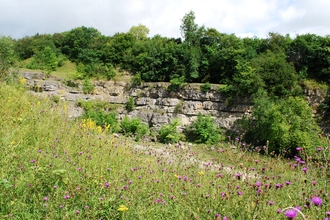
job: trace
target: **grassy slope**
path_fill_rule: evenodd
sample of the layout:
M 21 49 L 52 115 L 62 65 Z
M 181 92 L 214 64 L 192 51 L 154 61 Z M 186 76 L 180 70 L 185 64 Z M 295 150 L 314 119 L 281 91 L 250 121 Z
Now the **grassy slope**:
M 303 213 L 311 219 L 322 219 L 330 209 L 329 186 L 327 182 L 329 178 L 329 165 L 326 161 L 319 163 L 308 161 L 304 164 L 294 161 L 288 161 L 277 158 L 264 157 L 256 153 L 244 152 L 239 143 L 232 140 L 231 145 L 236 145 L 237 149 L 231 149 L 227 143 L 220 143 L 212 148 L 201 145 L 189 147 L 178 145 L 172 146 L 141 142 L 136 143 L 126 138 L 116 138 L 105 131 L 100 131 L 92 121 L 78 122 L 67 120 L 65 103 L 56 104 L 46 97 L 33 97 L 19 87 L 0 85 L 0 147 L 0 214 L 1 218 L 12 217 L 16 219 L 178 219 L 213 219 L 226 216 L 230 219 L 286 219 L 283 214 L 279 214 L 277 210 L 292 206 L 301 206 Z M 305 203 L 315 196 L 322 197 L 324 206 L 304 208 Z M 129 210 L 123 213 L 117 209 L 124 204 Z M 324 149 L 315 156 L 320 157 L 328 151 Z M 308 168 L 306 175 L 302 170 L 303 166 Z M 260 187 L 255 186 L 257 182 L 261 183 Z M 237 178 L 237 174 L 243 175 Z M 243 181 L 246 176 L 250 177 Z

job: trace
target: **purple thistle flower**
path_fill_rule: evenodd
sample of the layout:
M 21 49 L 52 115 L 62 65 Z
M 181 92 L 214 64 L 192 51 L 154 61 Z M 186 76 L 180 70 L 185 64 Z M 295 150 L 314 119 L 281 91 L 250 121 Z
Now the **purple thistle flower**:
M 48 201 L 48 198 L 46 197 L 44 197 L 44 201 Z
M 320 147 L 317 148 L 318 151 L 322 151 L 322 148 Z
M 292 183 L 290 181 L 286 181 L 286 185 L 290 185 Z
M 281 184 L 277 184 L 275 185 L 276 189 L 282 188 L 283 185 Z
M 238 194 L 239 196 L 243 194 L 242 193 L 241 191 L 238 191 Z
M 310 200 L 315 204 L 313 205 L 320 206 L 322 205 L 322 199 L 318 197 L 314 197 Z
M 105 184 L 105 188 L 108 188 L 110 184 L 107 182 Z
M 303 167 L 302 170 L 306 175 L 308 168 L 307 167 Z
M 289 219 L 294 219 L 297 215 L 297 211 L 294 209 L 290 209 L 285 212 L 285 216 Z

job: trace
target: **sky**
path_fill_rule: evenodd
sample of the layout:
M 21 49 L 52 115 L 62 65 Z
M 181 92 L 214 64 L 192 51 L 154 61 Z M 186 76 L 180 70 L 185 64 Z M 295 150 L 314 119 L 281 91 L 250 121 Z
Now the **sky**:
M 150 30 L 149 37 L 159 34 L 164 37 L 175 38 L 181 37 L 180 28 L 182 18 L 190 11 L 194 12 L 196 17 L 195 21 L 199 26 L 203 25 L 207 28 L 216 28 L 220 33 L 234 34 L 239 37 L 267 37 L 268 32 L 275 32 L 283 35 L 288 34 L 292 37 L 301 34 L 311 33 L 323 36 L 330 34 L 330 0 L 165 0 L 55 0 L 0 0 L 0 35 L 7 36 L 17 39 L 38 34 L 50 34 L 59 33 L 83 26 L 97 28 L 103 35 L 111 36 L 119 32 L 128 32 L 131 27 L 141 24 L 146 26 Z

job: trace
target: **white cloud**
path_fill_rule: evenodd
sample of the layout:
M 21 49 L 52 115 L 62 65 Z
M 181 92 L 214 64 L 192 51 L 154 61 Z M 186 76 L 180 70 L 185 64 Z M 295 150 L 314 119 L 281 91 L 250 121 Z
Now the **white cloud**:
M 220 32 L 233 33 L 239 36 L 254 36 L 265 37 L 268 32 L 277 32 L 281 34 L 293 34 L 313 33 L 321 35 L 330 34 L 330 27 L 327 23 L 330 19 L 330 1 L 326 0 L 205 0 L 124 0 L 120 1 L 112 0 L 59 0 L 55 1 L 45 0 L 0 0 L 0 34 L 7 35 L 17 38 L 33 35 L 37 33 L 51 33 L 67 31 L 73 28 L 81 26 L 93 27 L 99 30 L 103 35 L 112 35 L 118 32 L 127 32 L 133 25 L 144 24 L 150 29 L 150 36 L 158 34 L 169 37 L 180 37 L 180 26 L 182 17 L 191 10 L 195 12 L 197 24 L 215 28 Z

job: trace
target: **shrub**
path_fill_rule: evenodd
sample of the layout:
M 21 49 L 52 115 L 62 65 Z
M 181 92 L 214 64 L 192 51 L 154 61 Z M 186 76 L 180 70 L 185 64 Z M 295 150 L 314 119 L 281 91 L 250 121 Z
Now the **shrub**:
M 111 80 L 112 79 L 116 76 L 116 72 L 114 68 L 111 64 L 109 64 L 105 66 L 104 69 L 104 75 L 105 75 L 107 80 Z
M 110 125 L 110 131 L 114 132 L 118 132 L 120 131 L 120 127 L 118 123 L 118 121 L 116 117 L 116 113 L 114 112 L 106 113 L 102 110 L 95 110 L 91 109 L 89 110 L 84 112 L 84 113 L 82 116 L 83 119 L 91 119 L 95 122 L 97 126 L 100 126 L 104 128 L 109 125 Z
M 183 76 L 175 78 L 174 78 L 170 80 L 170 84 L 171 83 L 169 87 L 168 85 L 168 90 L 173 91 L 177 91 L 186 85 L 185 81 L 185 77 Z
M 219 128 L 215 125 L 214 120 L 209 115 L 205 116 L 206 115 L 199 114 L 196 121 L 194 121 L 191 125 L 187 127 L 186 132 L 188 140 L 198 143 L 213 144 L 220 140 L 220 132 Z
M 162 125 L 158 133 L 158 140 L 163 143 L 175 143 L 179 141 L 180 139 L 180 135 L 178 131 L 177 132 L 177 128 L 180 124 L 180 123 L 178 119 L 174 119 L 171 123 L 170 125 Z
M 83 89 L 83 93 L 86 94 L 90 93 L 94 90 L 94 86 L 93 83 L 91 83 L 89 79 L 86 78 L 84 81 L 82 91 Z
M 129 111 L 129 112 L 134 110 L 135 106 L 135 101 L 133 97 L 129 97 L 126 103 L 126 110 Z
M 121 124 L 122 132 L 126 135 L 135 135 L 135 140 L 138 141 L 148 132 L 149 128 L 150 127 L 146 124 L 143 124 L 139 118 L 129 118 L 127 115 L 122 119 Z
M 211 84 L 208 82 L 204 83 L 204 84 L 200 86 L 201 91 L 206 92 L 210 91 L 211 89 Z
M 316 150 L 317 146 L 323 145 L 317 135 L 322 132 L 312 115 L 312 110 L 304 99 L 299 97 L 288 97 L 288 98 L 275 101 L 270 100 L 267 96 L 260 96 L 255 99 L 254 110 L 253 108 L 252 117 L 245 118 L 243 121 L 242 127 L 246 132 L 245 137 L 246 141 L 258 146 L 266 145 L 269 140 L 268 152 L 280 153 L 285 152 L 290 156 L 297 154 L 297 147 L 304 148 L 306 153 L 310 154 Z
M 137 87 L 141 85 L 143 81 L 142 80 L 141 75 L 142 74 L 138 73 L 136 75 L 132 77 L 131 82 L 131 87 Z

